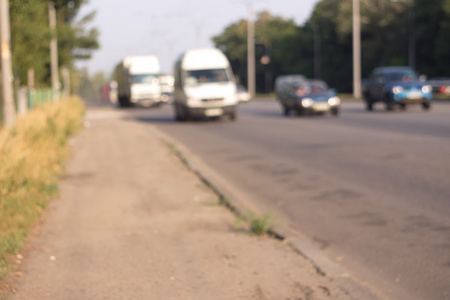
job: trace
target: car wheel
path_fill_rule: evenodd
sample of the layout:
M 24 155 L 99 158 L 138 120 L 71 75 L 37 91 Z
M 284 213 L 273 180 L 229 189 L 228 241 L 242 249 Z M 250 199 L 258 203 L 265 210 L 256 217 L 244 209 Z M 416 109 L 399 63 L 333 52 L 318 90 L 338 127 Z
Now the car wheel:
M 386 110 L 389 111 L 393 111 L 394 109 L 394 103 L 387 94 L 384 99 L 385 99 Z
M 330 110 L 332 111 L 331 112 L 332 116 L 333 116 L 337 117 L 339 114 L 339 109 L 338 108 L 334 108 Z
M 425 110 L 429 110 L 431 107 L 431 103 L 429 102 L 423 102 L 422 104 L 422 108 Z
M 364 95 L 364 96 L 366 103 L 366 110 L 368 111 L 372 111 L 373 109 L 373 101 L 371 96 L 369 92 L 366 92 Z
M 228 114 L 230 122 L 231 121 L 235 121 L 236 119 L 236 112 L 234 111 L 232 112 L 231 112 Z
M 118 106 L 121 108 L 123 108 L 131 106 L 130 104 L 131 104 L 127 97 L 119 97 Z

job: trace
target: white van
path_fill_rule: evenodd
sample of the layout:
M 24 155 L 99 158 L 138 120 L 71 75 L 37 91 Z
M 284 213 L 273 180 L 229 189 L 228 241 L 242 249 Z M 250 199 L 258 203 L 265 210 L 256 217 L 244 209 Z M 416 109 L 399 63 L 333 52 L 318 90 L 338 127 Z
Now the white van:
M 161 88 L 159 82 L 160 67 L 158 58 L 152 54 L 148 56 L 133 56 L 127 57 L 116 67 L 114 76 L 117 82 L 117 93 L 119 105 L 123 107 L 136 104 L 147 107 L 160 105 L 161 101 Z
M 175 77 L 174 106 L 176 119 L 182 121 L 197 117 L 219 117 L 223 115 L 228 115 L 232 121 L 236 118 L 236 109 L 238 102 L 237 89 L 233 74 L 228 59 L 220 50 L 212 48 L 195 49 L 185 52 L 176 63 L 175 68 Z

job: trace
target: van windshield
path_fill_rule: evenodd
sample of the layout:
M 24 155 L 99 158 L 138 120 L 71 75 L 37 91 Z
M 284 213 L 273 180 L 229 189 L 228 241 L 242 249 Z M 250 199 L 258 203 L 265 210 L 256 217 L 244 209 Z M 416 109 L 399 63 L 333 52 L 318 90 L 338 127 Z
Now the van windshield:
M 132 75 L 130 80 L 132 84 L 138 84 L 142 83 L 149 84 L 158 84 L 159 81 L 158 76 L 157 74 L 138 74 L 136 75 Z
M 226 69 L 206 69 L 204 70 L 188 70 L 187 72 L 187 76 L 185 82 L 188 85 L 192 85 L 204 83 L 208 83 L 227 82 L 229 81 L 226 71 Z

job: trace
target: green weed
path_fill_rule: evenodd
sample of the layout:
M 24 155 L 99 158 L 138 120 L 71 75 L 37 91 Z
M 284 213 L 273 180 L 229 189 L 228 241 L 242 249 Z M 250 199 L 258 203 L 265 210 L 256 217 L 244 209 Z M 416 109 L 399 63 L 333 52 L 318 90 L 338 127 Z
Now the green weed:
M 266 213 L 258 215 L 253 212 L 248 210 L 238 218 L 236 225 L 240 228 L 246 227 L 248 231 L 252 234 L 259 236 L 263 236 L 269 234 L 273 227 L 273 218 L 270 214 Z

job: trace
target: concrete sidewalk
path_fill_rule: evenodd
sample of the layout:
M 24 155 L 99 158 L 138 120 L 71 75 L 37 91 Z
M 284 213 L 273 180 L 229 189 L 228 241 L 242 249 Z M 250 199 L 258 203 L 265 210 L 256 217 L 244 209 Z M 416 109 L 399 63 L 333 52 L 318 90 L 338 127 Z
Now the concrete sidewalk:
M 73 140 L 73 155 L 61 184 L 60 197 L 51 204 L 41 225 L 28 243 L 21 272 L 23 275 L 15 280 L 16 293 L 10 299 L 194 299 L 198 300 L 243 299 L 361 299 L 333 278 L 319 275 L 314 266 L 285 243 L 269 237 L 258 237 L 250 235 L 236 226 L 236 217 L 219 203 L 218 197 L 194 174 L 188 169 L 160 138 L 152 125 L 122 119 L 123 112 L 111 110 L 89 110 L 86 119 L 90 126 Z

